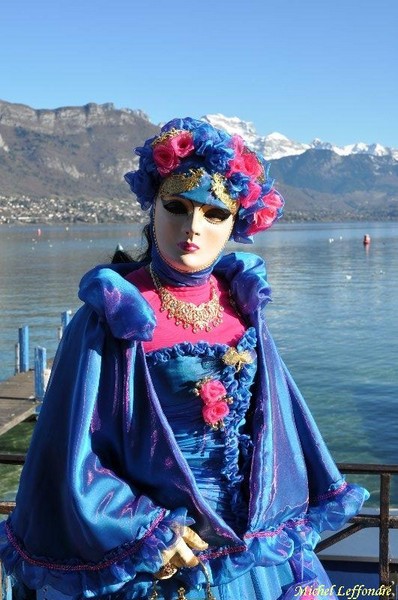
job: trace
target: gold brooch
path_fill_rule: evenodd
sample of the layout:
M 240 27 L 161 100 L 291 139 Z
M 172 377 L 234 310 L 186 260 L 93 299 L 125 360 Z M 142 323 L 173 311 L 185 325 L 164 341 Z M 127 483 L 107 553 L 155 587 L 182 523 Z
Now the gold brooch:
M 253 362 L 253 357 L 249 351 L 244 351 L 240 352 L 234 347 L 229 347 L 228 351 L 221 357 L 224 363 L 229 366 L 234 366 L 237 372 L 241 369 L 244 364 L 249 364 Z

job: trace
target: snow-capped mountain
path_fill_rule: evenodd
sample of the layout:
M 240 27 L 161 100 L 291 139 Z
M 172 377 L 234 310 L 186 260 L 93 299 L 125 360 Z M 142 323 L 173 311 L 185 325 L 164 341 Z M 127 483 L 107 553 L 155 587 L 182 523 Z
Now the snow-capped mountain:
M 328 142 L 324 142 L 317 138 L 313 140 L 310 144 L 301 143 L 290 139 L 280 133 L 275 132 L 265 136 L 258 135 L 252 122 L 248 122 L 241 120 L 237 117 L 226 117 L 221 114 L 214 114 L 212 115 L 207 115 L 202 118 L 216 127 L 223 129 L 230 134 L 238 134 L 252 147 L 263 155 L 266 159 L 271 160 L 279 159 L 284 157 L 302 154 L 310 149 L 328 150 L 332 151 L 341 156 L 348 156 L 354 154 L 364 154 L 374 156 L 387 156 L 398 162 L 398 149 L 389 148 L 376 143 L 373 144 L 357 143 L 344 146 L 338 146 Z
M 144 140 L 157 134 L 160 130 L 143 112 L 126 109 L 117 109 L 110 103 L 99 105 L 91 103 L 84 106 L 37 110 L 25 105 L 13 104 L 0 100 L 0 223 L 31 220 L 31 222 L 81 221 L 96 222 L 133 221 L 141 219 L 138 203 L 133 202 L 128 186 L 124 183 L 122 174 L 137 167 L 136 157 L 131 156 L 131 149 L 142 144 Z M 209 115 L 206 119 L 232 133 L 239 133 L 249 144 L 273 161 L 271 175 L 280 191 L 286 197 L 285 220 L 398 220 L 398 151 L 375 145 L 355 144 L 341 148 L 315 139 L 310 145 L 295 142 L 277 132 L 264 137 L 258 135 L 252 123 L 245 122 L 237 118 L 229 119 L 221 115 Z

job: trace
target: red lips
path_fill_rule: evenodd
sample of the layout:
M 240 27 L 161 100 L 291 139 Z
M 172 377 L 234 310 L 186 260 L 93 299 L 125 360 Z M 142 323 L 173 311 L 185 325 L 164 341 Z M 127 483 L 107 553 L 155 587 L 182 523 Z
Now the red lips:
M 199 246 L 196 245 L 196 244 L 189 242 L 180 242 L 177 244 L 179 248 L 185 252 L 193 252 L 197 250 L 199 250 Z

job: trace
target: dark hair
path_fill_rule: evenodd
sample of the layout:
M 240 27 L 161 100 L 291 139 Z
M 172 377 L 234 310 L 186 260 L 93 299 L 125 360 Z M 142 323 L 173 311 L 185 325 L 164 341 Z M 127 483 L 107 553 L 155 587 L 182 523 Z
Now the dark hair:
M 145 265 L 149 263 L 151 259 L 152 240 L 150 232 L 150 225 L 148 222 L 144 227 L 142 233 L 142 237 L 146 239 L 147 246 L 146 250 L 141 254 L 134 258 L 128 252 L 124 251 L 121 247 L 117 247 L 114 254 L 112 258 L 112 264 L 123 263 L 132 263 Z

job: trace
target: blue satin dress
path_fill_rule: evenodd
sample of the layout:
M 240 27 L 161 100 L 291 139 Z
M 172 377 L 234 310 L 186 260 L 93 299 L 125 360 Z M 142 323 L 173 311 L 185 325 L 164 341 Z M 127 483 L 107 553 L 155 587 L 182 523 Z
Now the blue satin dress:
M 217 264 L 217 276 L 224 277 L 240 312 L 250 326 L 238 344 L 237 352 L 247 352 L 250 359 L 240 365 L 225 360 L 226 344 L 182 343 L 145 354 L 142 342 L 152 339 L 156 321 L 152 309 L 135 287 L 122 276 L 131 271 L 131 265 L 99 266 L 83 277 L 79 294 L 85 305 L 75 314 L 62 339 L 20 483 L 15 510 L 0 527 L 0 556 L 8 573 L 47 600 L 94 598 L 105 600 L 134 600 L 150 597 L 153 575 L 163 565 L 162 552 L 175 542 L 175 526 L 191 525 L 210 547 L 198 555 L 209 571 L 216 600 L 271 600 L 301 598 L 298 586 L 330 584 L 313 551 L 323 529 L 337 529 L 358 511 L 368 495 L 361 487 L 345 482 L 332 459 L 300 393 L 282 361 L 266 326 L 263 311 L 270 297 L 263 261 L 254 255 L 239 253 L 225 257 Z M 224 420 L 224 428 L 214 430 L 204 421 L 202 399 L 192 391 L 207 377 L 220 381 L 233 401 Z M 199 568 L 186 568 L 159 584 L 159 600 L 176 600 L 179 585 L 185 586 L 189 600 L 203 600 L 206 580 Z M 335 596 L 322 594 L 324 600 Z
M 250 409 L 251 391 L 256 371 L 256 331 L 250 326 L 236 346 L 237 351 L 250 356 L 250 361 L 241 365 L 225 365 L 223 358 L 229 347 L 224 344 L 210 344 L 206 342 L 177 344 L 172 347 L 153 351 L 146 355 L 152 381 L 166 417 L 172 429 L 177 443 L 194 476 L 199 492 L 215 512 L 240 536 L 247 530 L 248 510 L 248 485 L 253 447 L 250 431 L 251 413 Z M 253 567 L 246 573 L 240 574 L 237 568 L 235 580 L 227 584 L 212 587 L 211 591 L 217 600 L 276 600 L 284 595 L 286 591 L 294 585 L 294 576 L 287 560 L 282 565 Z M 224 419 L 224 428 L 215 430 L 205 423 L 202 414 L 202 399 L 195 394 L 195 384 L 208 377 L 222 382 L 232 402 L 229 414 Z M 179 586 L 185 586 L 178 573 L 173 578 L 157 583 L 158 599 L 177 600 Z M 204 599 L 204 586 L 196 586 L 184 595 L 193 600 Z M 327 586 L 331 585 L 319 563 L 318 579 Z
M 212 344 L 201 342 L 195 344 L 184 342 L 171 347 L 153 351 L 146 354 L 151 379 L 165 415 L 184 458 L 195 479 L 198 491 L 207 503 L 229 527 L 241 537 L 246 532 L 248 516 L 248 485 L 253 448 L 250 430 L 252 414 L 250 408 L 251 392 L 257 368 L 255 328 L 249 327 L 236 345 L 236 350 L 250 358 L 244 364 L 226 365 L 223 359 L 230 346 L 223 344 Z M 269 566 L 252 566 L 249 571 L 236 569 L 236 578 L 228 583 L 212 587 L 211 591 L 217 600 L 276 600 L 285 596 L 287 590 L 291 589 L 294 595 L 294 575 L 290 565 L 287 561 L 279 565 Z M 202 413 L 203 401 L 195 392 L 195 385 L 207 378 L 222 382 L 232 401 L 229 414 L 223 419 L 224 426 L 216 430 L 204 422 Z M 156 588 L 158 600 L 177 600 L 179 588 L 184 587 L 190 569 L 182 569 L 171 579 L 158 582 Z M 71 598 L 47 586 L 38 593 L 38 600 L 64 600 Z M 205 585 L 195 585 L 184 593 L 188 600 L 205 600 Z M 132 589 L 125 589 L 113 594 L 102 595 L 100 600 L 123 600 L 131 597 Z M 318 565 L 317 580 L 327 586 L 331 585 L 314 555 L 314 560 Z

